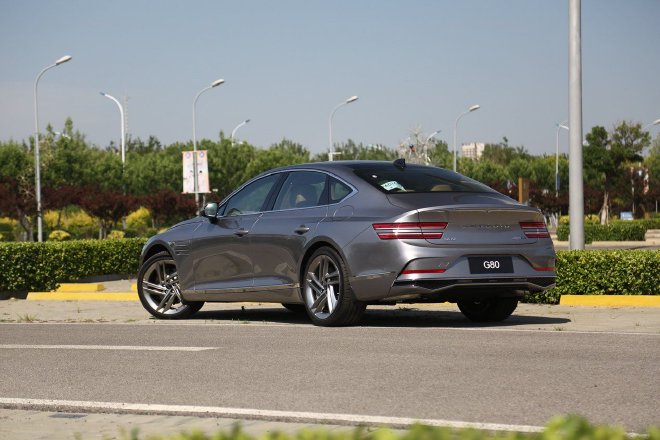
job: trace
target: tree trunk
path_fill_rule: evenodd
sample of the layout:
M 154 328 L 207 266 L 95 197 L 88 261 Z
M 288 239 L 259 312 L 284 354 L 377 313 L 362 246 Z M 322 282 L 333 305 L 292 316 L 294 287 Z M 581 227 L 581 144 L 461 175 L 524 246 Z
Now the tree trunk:
M 603 200 L 603 204 L 601 208 L 599 213 L 600 221 L 601 225 L 605 225 L 608 224 L 609 220 L 609 193 L 605 190 Z

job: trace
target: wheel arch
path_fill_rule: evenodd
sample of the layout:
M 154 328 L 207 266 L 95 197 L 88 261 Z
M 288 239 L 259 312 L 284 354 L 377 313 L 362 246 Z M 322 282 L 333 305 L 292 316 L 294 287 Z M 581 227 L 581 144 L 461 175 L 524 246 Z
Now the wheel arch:
M 312 255 L 315 251 L 322 247 L 329 247 L 339 254 L 343 261 L 350 276 L 351 271 L 350 267 L 347 262 L 347 259 L 342 250 L 334 241 L 326 237 L 321 237 L 309 244 L 300 262 L 298 271 L 300 284 L 302 287 L 303 281 L 303 271 Z

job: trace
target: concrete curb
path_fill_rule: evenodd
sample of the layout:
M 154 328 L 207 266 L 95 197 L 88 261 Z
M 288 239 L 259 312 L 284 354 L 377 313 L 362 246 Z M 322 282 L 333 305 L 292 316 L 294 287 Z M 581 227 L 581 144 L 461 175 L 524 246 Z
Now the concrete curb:
M 96 291 L 88 292 L 81 291 L 65 292 L 56 291 L 52 292 L 32 292 L 28 293 L 26 300 L 33 301 L 139 301 L 138 297 L 136 293 L 126 292 L 100 292 Z
M 562 295 L 560 301 L 559 305 L 566 306 L 609 307 L 660 307 L 660 295 Z M 118 292 L 86 291 L 80 290 L 45 292 L 30 292 L 26 299 L 32 301 L 139 301 L 134 284 L 131 287 L 132 292 Z M 445 306 L 450 307 L 454 304 L 446 303 L 439 304 L 415 303 L 413 304 L 401 304 L 400 307 L 406 307 Z
M 560 305 L 571 306 L 585 306 L 608 307 L 660 307 L 660 295 L 573 295 L 562 295 L 560 299 Z

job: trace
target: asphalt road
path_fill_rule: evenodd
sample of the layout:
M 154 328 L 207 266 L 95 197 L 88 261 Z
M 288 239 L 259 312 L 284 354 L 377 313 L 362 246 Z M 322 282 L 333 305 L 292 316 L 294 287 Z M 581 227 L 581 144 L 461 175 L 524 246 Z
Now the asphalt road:
M 629 431 L 644 432 L 649 425 L 660 425 L 660 333 L 582 332 L 555 330 L 542 331 L 508 326 L 468 327 L 417 326 L 405 321 L 403 326 L 391 326 L 374 318 L 362 327 L 330 329 L 314 327 L 305 323 L 258 323 L 253 321 L 189 322 L 184 325 L 112 324 L 0 324 L 0 398 L 8 398 L 199 406 L 299 412 L 322 414 L 346 414 L 502 424 L 542 426 L 554 415 L 573 413 L 585 415 L 591 422 L 623 425 Z

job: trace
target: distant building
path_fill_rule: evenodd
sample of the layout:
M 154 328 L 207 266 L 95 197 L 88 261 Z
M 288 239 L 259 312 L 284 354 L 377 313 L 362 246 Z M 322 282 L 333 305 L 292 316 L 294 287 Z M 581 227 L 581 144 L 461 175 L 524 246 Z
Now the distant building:
M 461 147 L 461 152 L 463 157 L 478 160 L 480 159 L 483 153 L 485 147 L 485 143 L 478 143 L 474 142 L 472 143 L 463 143 Z

